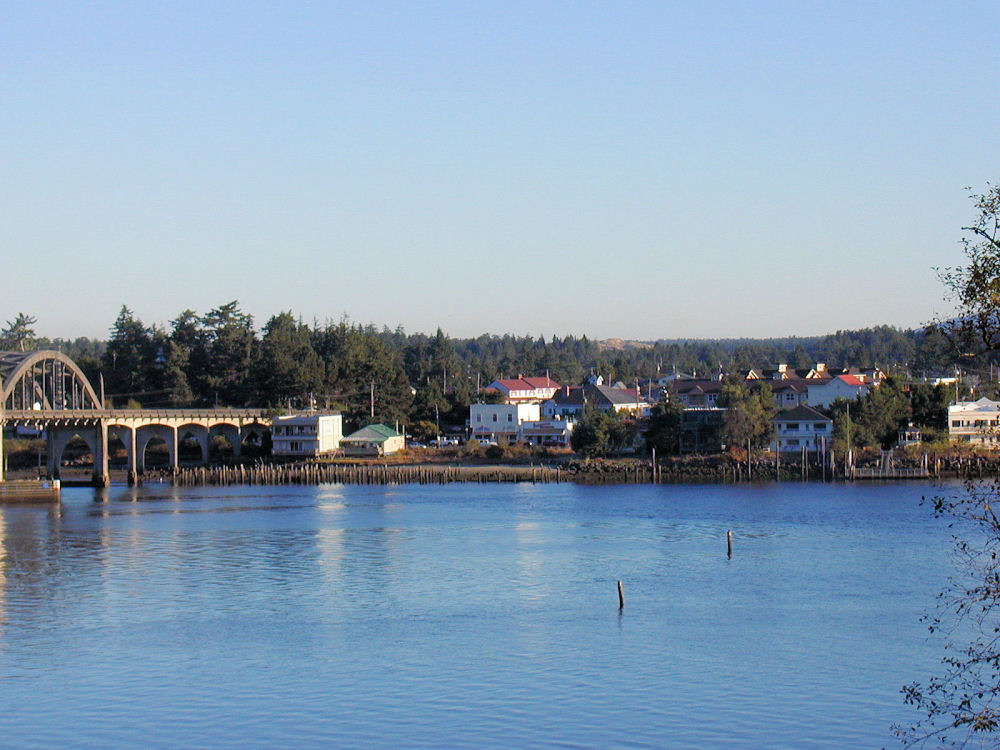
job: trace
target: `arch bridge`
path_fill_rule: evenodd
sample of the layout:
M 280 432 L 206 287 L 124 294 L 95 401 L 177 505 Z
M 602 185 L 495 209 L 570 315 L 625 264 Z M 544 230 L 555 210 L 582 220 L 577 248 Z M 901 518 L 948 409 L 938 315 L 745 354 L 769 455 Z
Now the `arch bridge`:
M 97 392 L 74 360 L 59 351 L 0 352 L 0 481 L 4 480 L 3 426 L 26 427 L 45 431 L 47 443 L 47 474 L 57 479 L 65 447 L 76 438 L 84 439 L 93 454 L 93 483 L 102 487 L 109 483 L 108 456 L 109 438 L 120 438 L 126 449 L 129 482 L 134 482 L 144 470 L 145 448 L 155 439 L 166 443 L 171 470 L 178 470 L 180 440 L 193 437 L 200 449 L 202 462 L 207 462 L 211 439 L 219 434 L 228 440 L 236 457 L 245 438 L 256 431 L 262 435 L 266 426 L 262 411 L 255 409 L 110 409 L 105 407 L 103 387 Z

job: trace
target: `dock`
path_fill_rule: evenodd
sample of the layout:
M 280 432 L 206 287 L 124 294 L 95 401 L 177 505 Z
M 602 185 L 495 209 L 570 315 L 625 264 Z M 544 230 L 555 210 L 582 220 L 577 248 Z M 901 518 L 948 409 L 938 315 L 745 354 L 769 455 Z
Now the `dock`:
M 60 480 L 10 480 L 0 482 L 0 504 L 7 504 L 41 502 L 58 502 L 60 498 Z

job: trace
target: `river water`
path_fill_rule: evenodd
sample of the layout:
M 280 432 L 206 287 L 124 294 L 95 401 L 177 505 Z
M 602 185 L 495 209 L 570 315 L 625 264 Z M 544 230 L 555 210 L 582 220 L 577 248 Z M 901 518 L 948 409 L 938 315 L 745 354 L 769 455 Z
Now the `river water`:
M 924 484 L 785 484 L 749 486 L 452 485 L 186 488 L 153 485 L 138 489 L 64 490 L 62 507 L 0 505 L 0 744 L 6 747 L 386 747 L 871 748 L 896 745 L 890 725 L 916 718 L 898 693 L 902 684 L 932 674 L 942 653 L 920 622 L 950 570 L 948 531 L 919 500 L 941 490 Z M 619 612 L 616 584 L 624 582 L 626 606 Z M 734 555 L 726 558 L 726 531 L 734 531 Z

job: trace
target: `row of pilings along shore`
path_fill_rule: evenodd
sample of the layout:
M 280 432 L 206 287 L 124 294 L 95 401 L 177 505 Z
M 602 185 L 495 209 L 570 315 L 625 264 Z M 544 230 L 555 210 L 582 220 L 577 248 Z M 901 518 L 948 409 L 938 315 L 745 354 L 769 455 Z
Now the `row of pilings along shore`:
M 215 485 L 346 484 L 364 485 L 478 483 L 514 483 L 519 482 L 558 483 L 566 479 L 565 472 L 558 467 L 538 466 L 486 466 L 395 465 L 371 463 L 304 463 L 260 464 L 248 466 L 225 466 L 184 468 L 173 474 L 173 483 L 178 486 Z
M 560 465 L 468 465 L 298 462 L 182 468 L 172 475 L 172 482 L 179 486 L 209 485 L 338 484 L 400 484 L 503 483 L 529 482 L 538 483 L 635 484 L 687 482 L 736 483 L 751 481 L 827 481 L 860 478 L 987 476 L 1000 475 L 1000 457 L 962 456 L 920 457 L 883 472 L 874 461 L 824 463 L 815 459 L 775 461 L 773 456 L 757 457 L 748 462 L 717 455 L 676 459 L 662 459 L 653 464 L 649 461 L 573 461 Z

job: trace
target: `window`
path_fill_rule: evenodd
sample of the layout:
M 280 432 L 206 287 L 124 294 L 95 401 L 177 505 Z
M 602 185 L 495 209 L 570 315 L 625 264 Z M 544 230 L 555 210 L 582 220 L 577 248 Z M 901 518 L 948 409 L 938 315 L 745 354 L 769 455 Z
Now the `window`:
M 290 441 L 290 451 L 297 452 L 301 451 L 302 446 L 301 442 L 297 441 Z
M 497 414 L 494 413 L 492 416 L 492 420 L 493 422 L 497 422 L 498 420 L 498 418 Z
M 787 446 L 791 447 L 795 447 L 799 446 L 799 440 L 797 439 L 791 439 L 786 442 Z
M 799 427 L 799 423 L 787 423 L 786 426 L 786 430 L 789 431 L 798 431 Z
M 482 416 L 481 414 L 477 414 L 476 417 L 476 421 L 477 423 L 481 423 L 482 421 Z
M 961 420 L 953 420 L 952 423 L 952 427 L 961 427 L 962 425 Z
M 826 429 L 826 424 L 824 423 L 818 423 L 814 424 L 814 431 L 819 432 L 824 432 Z
M 509 423 L 513 421 L 513 415 L 510 413 L 508 413 L 507 418 L 508 416 L 508 421 Z

